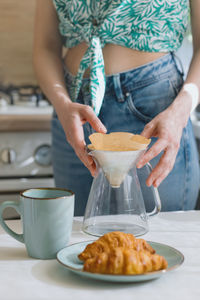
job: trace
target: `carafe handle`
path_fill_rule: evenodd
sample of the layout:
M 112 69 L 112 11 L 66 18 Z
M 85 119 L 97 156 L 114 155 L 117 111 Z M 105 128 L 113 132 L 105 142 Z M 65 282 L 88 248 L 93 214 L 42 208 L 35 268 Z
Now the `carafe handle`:
M 155 203 L 155 206 L 154 209 L 150 212 L 146 214 L 151 217 L 152 216 L 156 215 L 157 214 L 161 211 L 161 202 L 159 194 L 157 188 L 156 189 L 153 185 L 152 188 L 154 191 L 154 195 L 155 195 L 154 199 Z M 150 170 L 151 172 L 153 168 L 152 167 L 150 163 L 147 163 L 146 165 Z

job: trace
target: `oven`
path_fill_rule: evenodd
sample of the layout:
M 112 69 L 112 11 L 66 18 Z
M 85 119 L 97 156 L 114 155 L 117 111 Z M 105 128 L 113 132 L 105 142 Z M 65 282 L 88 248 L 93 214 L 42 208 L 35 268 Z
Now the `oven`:
M 50 123 L 52 111 L 52 107 L 38 88 L 29 86 L 17 87 L 10 86 L 6 89 L 0 91 L 0 203 L 8 200 L 15 201 L 19 201 L 19 193 L 26 189 L 38 187 L 53 187 L 54 183 L 51 156 L 51 142 Z M 7 208 L 4 213 L 4 217 L 7 219 L 19 217 L 17 212 L 11 208 Z

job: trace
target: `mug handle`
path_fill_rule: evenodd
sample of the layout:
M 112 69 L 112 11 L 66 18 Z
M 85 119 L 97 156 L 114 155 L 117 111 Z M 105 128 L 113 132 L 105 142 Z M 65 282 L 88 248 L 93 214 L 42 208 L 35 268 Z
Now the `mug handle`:
M 152 212 L 146 214 L 151 217 L 152 216 L 156 215 L 157 214 L 161 211 L 161 202 L 159 194 L 157 188 L 156 189 L 153 185 L 152 188 L 154 192 L 155 198 L 154 196 L 155 205 L 154 210 L 153 208 Z M 146 166 L 147 167 L 150 169 L 151 172 L 153 168 L 152 167 L 150 163 L 147 163 Z
M 0 223 L 3 228 L 7 233 L 20 242 L 24 243 L 24 235 L 22 234 L 18 234 L 16 233 L 8 227 L 3 218 L 3 212 L 7 207 L 11 207 L 14 208 L 20 215 L 20 204 L 13 201 L 4 201 L 0 206 Z

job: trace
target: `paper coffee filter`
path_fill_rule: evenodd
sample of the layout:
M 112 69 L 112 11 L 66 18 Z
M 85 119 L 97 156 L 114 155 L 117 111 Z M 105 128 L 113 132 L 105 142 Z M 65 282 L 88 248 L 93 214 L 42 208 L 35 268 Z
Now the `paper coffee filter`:
M 89 136 L 89 138 L 92 144 L 88 145 L 88 149 L 91 150 L 91 154 L 96 160 L 103 170 L 103 171 L 111 186 L 115 188 L 119 187 L 123 181 L 127 173 L 137 161 L 141 154 L 144 153 L 145 149 L 151 140 L 143 137 L 139 135 L 135 135 L 131 133 L 123 132 L 114 132 L 109 134 L 105 134 L 95 133 Z
M 95 150 L 112 151 L 133 151 L 145 149 L 148 145 L 152 139 L 148 139 L 140 135 L 136 135 L 128 132 L 113 132 L 109 134 L 95 133 L 89 136 L 89 138 Z
M 87 145 L 87 148 L 90 150 L 95 150 L 95 148 L 92 144 L 88 144 L 90 145 Z

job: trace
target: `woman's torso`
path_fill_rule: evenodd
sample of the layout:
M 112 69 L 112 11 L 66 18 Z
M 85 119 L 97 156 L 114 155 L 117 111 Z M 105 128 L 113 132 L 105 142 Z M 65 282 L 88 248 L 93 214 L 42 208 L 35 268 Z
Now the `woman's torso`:
M 81 87 L 83 76 L 90 76 L 91 105 L 97 115 L 100 111 L 104 95 L 106 83 L 105 74 L 112 74 L 134 68 L 154 60 L 168 52 L 177 50 L 183 39 L 187 27 L 188 19 L 189 0 L 146 0 L 142 1 L 136 0 L 89 0 L 85 1 L 79 0 L 53 0 L 59 19 L 59 29 L 63 40 L 63 44 L 66 48 L 70 49 L 66 55 L 65 59 L 65 63 L 69 71 L 73 74 L 77 74 L 72 87 L 73 92 L 71 97 L 72 101 L 76 101 Z
M 114 74 L 128 70 L 143 65 L 160 57 L 166 54 L 166 52 L 145 52 L 132 49 L 117 45 L 111 44 L 106 44 L 103 50 L 104 61 L 105 67 L 105 71 L 106 75 Z M 71 74 L 76 75 L 78 71 L 81 60 L 88 46 L 85 42 L 67 50 L 64 60 L 65 64 L 67 68 Z M 89 76 L 89 69 L 85 72 L 84 76 L 87 77 Z
M 133 0 L 89 0 L 85 1 L 79 0 L 53 0 L 55 6 L 57 10 L 60 21 L 60 30 L 65 46 L 70 49 L 65 59 L 66 65 L 73 74 L 77 73 L 81 59 L 84 55 L 87 48 L 91 41 L 93 35 L 99 36 L 103 52 L 105 64 L 105 70 L 108 75 L 131 68 L 137 67 L 156 59 L 168 52 L 173 51 L 180 46 L 187 24 L 187 20 L 188 0 L 147 0 L 143 1 Z

